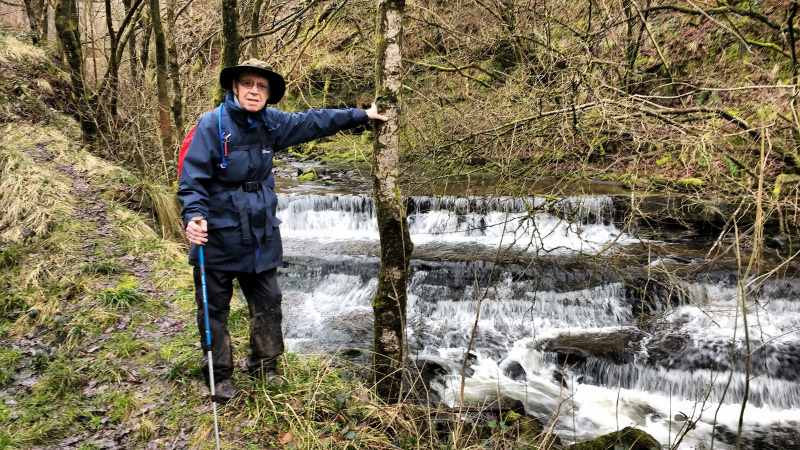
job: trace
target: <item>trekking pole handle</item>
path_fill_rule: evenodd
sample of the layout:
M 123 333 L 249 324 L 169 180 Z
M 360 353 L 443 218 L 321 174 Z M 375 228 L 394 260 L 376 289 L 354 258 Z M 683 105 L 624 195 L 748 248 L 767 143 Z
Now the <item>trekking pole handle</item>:
M 206 343 L 210 348 L 211 344 L 211 335 L 209 321 L 207 301 L 207 292 L 205 271 L 204 262 L 204 254 L 202 245 L 197 245 L 201 275 L 201 285 L 203 297 L 204 316 L 206 339 Z M 191 220 L 199 226 L 203 220 L 203 216 L 194 216 Z
M 215 397 L 215 387 L 211 341 L 211 337 L 208 308 L 208 300 L 204 262 L 204 257 L 203 246 L 198 245 L 198 252 L 201 276 L 201 289 L 202 289 L 206 344 L 208 349 L 208 356 L 209 386 L 211 393 L 211 397 L 214 419 L 214 426 L 216 442 L 216 449 L 220 450 L 219 439 L 219 433 L 217 413 Z M 203 220 L 203 216 L 196 216 L 190 219 L 200 227 Z
M 202 221 L 204 220 L 203 216 L 195 216 L 190 220 L 193 222 L 199 227 L 201 228 L 201 232 L 202 230 Z M 195 244 L 199 246 L 201 249 L 204 244 Z

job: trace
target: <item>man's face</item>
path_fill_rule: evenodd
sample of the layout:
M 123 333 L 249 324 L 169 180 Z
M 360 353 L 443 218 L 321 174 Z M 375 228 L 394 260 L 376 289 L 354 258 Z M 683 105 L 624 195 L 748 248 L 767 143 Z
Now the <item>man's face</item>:
M 269 84 L 267 79 L 257 74 L 245 72 L 240 75 L 238 79 L 233 81 L 233 93 L 238 96 L 239 101 L 244 109 L 250 112 L 256 112 L 260 110 L 264 107 L 269 96 Z

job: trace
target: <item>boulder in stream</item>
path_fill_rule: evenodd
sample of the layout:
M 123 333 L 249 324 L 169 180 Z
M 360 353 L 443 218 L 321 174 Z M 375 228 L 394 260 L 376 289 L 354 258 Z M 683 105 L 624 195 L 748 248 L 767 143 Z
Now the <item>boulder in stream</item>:
M 574 444 L 568 447 L 571 450 L 602 450 L 619 448 L 619 447 L 632 450 L 660 450 L 661 446 L 655 439 L 646 432 L 630 427 L 604 435 L 589 441 Z
M 646 334 L 634 327 L 624 327 L 619 329 L 599 330 L 587 330 L 580 332 L 563 333 L 552 337 L 543 339 L 538 342 L 537 349 L 544 351 L 555 352 L 561 362 L 578 363 L 590 356 L 610 360 L 616 364 L 625 364 L 631 352 L 627 350 L 630 344 L 641 340 Z

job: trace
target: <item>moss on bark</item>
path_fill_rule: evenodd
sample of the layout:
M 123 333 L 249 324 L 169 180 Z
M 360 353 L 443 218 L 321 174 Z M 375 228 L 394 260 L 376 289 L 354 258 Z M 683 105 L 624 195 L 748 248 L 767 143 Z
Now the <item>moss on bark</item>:
M 397 179 L 400 171 L 399 122 L 401 107 L 400 89 L 401 85 L 399 66 L 401 62 L 402 14 L 405 2 L 401 0 L 380 1 L 378 11 L 378 39 L 376 53 L 377 102 L 388 118 L 387 123 L 376 123 L 373 170 L 373 188 L 381 251 L 377 291 L 372 303 L 374 312 L 373 369 L 377 393 L 387 401 L 392 402 L 400 400 L 405 353 L 404 330 L 406 319 L 407 289 L 409 262 L 413 248 L 401 195 L 397 187 Z

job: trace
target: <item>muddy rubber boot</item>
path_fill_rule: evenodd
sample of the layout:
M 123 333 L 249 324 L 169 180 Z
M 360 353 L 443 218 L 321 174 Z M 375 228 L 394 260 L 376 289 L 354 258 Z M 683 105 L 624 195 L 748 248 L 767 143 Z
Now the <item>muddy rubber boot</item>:
M 212 398 L 212 400 L 219 403 L 224 404 L 228 402 L 238 395 L 239 392 L 230 379 L 226 379 L 215 384 L 215 394 Z
M 279 369 L 274 361 L 273 362 L 256 366 L 249 366 L 249 374 L 255 379 L 260 379 L 266 381 L 269 385 L 276 386 L 281 386 L 287 383 L 287 379 L 283 375 L 283 370 Z

